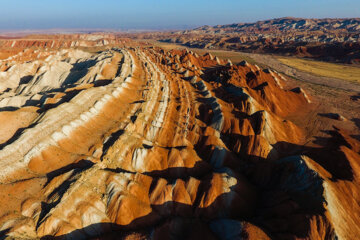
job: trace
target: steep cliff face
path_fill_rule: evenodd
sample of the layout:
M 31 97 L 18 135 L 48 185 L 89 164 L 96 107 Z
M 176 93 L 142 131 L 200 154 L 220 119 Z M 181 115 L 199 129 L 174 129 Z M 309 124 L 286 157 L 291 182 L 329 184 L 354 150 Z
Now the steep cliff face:
M 0 83 L 0 119 L 6 123 L 0 127 L 0 234 L 8 239 L 212 239 L 332 239 L 352 239 L 359 234 L 359 166 L 360 143 L 338 128 L 331 131 L 326 145 L 305 147 L 305 130 L 290 121 L 287 116 L 301 115 L 303 109 L 309 107 L 311 100 L 302 90 L 286 90 L 283 85 L 286 78 L 271 70 L 265 70 L 245 62 L 237 66 L 208 54 L 201 56 L 189 51 L 166 51 L 156 48 L 123 47 L 92 54 L 74 49 L 55 51 L 23 52 L 22 61 L 5 60 L 1 62 Z

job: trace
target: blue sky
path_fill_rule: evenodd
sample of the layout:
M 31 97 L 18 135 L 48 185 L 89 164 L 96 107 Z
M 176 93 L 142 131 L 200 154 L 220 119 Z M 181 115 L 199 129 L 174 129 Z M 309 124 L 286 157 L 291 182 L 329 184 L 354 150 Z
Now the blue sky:
M 211 25 L 241 22 L 250 22 L 285 16 L 322 18 L 327 17 L 360 17 L 360 0 L 245 0 L 179 0 L 175 1 L 169 0 L 0 0 L 1 5 L 0 12 L 0 30 L 13 29 L 38 29 L 61 28 L 95 28 L 118 29 L 165 29 L 190 28 L 203 25 Z

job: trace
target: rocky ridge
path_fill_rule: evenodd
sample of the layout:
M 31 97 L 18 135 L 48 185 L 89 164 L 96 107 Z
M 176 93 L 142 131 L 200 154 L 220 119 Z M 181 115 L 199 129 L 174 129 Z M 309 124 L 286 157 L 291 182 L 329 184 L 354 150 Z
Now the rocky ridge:
M 293 114 L 301 116 L 303 109 L 311 106 L 311 97 L 300 89 L 285 89 L 286 78 L 277 72 L 244 62 L 236 65 L 208 54 L 201 56 L 191 51 L 165 50 L 151 47 L 143 48 L 133 43 L 133 47 L 113 48 L 95 53 L 91 53 L 72 48 L 55 51 L 41 49 L 24 51 L 21 55 L 0 62 L 0 118 L 6 124 L 1 126 L 0 153 L 0 234 L 6 239 L 234 239 L 353 239 L 360 234 L 359 221 L 359 176 L 360 142 L 339 128 L 330 129 L 328 139 L 306 145 L 305 130 L 288 119 Z
M 360 18 L 342 19 L 313 19 L 291 18 L 284 18 L 274 19 L 252 23 L 245 23 L 211 26 L 205 26 L 190 30 L 171 32 L 151 33 L 130 35 L 130 37 L 137 38 L 150 38 L 173 43 L 181 44 L 188 47 L 210 49 L 220 49 L 250 52 L 279 54 L 313 58 L 332 62 L 353 63 L 360 63 Z

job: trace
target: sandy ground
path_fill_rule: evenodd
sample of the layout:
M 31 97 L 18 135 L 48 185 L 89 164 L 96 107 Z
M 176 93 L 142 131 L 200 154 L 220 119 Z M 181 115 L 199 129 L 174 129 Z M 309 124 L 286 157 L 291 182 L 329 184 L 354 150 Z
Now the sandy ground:
M 271 68 L 275 69 L 280 72 L 291 77 L 301 80 L 314 84 L 323 85 L 328 87 L 333 88 L 339 89 L 352 92 L 352 91 L 356 92 L 360 92 L 360 84 L 340 79 L 325 77 L 318 76 L 305 72 L 299 70 L 292 67 L 286 65 L 282 63 L 273 56 L 271 55 L 262 54 L 242 53 L 243 54 L 255 60 L 255 61 L 268 66 Z

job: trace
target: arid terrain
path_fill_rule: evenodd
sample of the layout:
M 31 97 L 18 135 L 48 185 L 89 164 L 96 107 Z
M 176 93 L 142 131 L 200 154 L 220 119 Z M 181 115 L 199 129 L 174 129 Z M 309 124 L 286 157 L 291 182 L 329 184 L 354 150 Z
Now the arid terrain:
M 354 65 L 334 64 L 332 79 L 321 71 L 331 63 L 316 62 L 312 66 L 315 70 L 304 69 L 308 60 L 281 56 L 199 49 L 186 49 L 182 46 L 157 41 L 159 35 L 139 34 L 134 41 L 117 34 L 82 34 L 78 35 L 41 35 L 0 40 L 0 225 L 0 239 L 250 239 L 357 239 L 360 233 L 360 91 L 356 75 L 358 68 Z M 357 24 L 350 22 L 343 28 L 330 20 L 327 28 L 344 38 L 351 38 L 358 45 Z M 305 31 L 325 31 L 314 27 L 303 27 Z M 280 30 L 292 31 L 292 27 Z M 206 32 L 208 28 L 196 30 Z
M 327 61 L 354 64 L 360 64 L 360 18 L 342 19 L 313 19 L 293 18 L 289 17 L 262 21 L 251 23 L 238 23 L 227 25 L 205 26 L 190 30 L 180 31 L 151 33 L 128 35 L 129 37 L 136 38 L 157 39 L 164 42 L 181 44 L 187 47 L 209 49 L 216 49 L 240 51 L 251 53 L 268 53 L 311 58 Z
M 244 60 L 252 64 L 255 64 L 265 69 L 269 68 L 281 73 L 288 80 L 284 83 L 288 89 L 300 87 L 310 96 L 317 112 L 325 117 L 327 113 L 334 113 L 338 114 L 354 123 L 354 127 L 349 129 L 350 132 L 357 132 L 359 124 L 357 120 L 360 116 L 360 106 L 359 102 L 360 90 L 360 84 L 358 80 L 360 79 L 360 68 L 355 65 L 339 64 L 330 63 L 295 57 L 284 57 L 280 55 L 261 54 L 222 50 L 209 50 L 197 48 L 188 48 L 198 54 L 202 55 L 208 52 L 220 58 L 229 60 L 236 64 L 241 64 Z M 187 49 L 183 46 L 178 44 L 166 43 L 160 41 L 145 39 L 147 40 L 140 40 L 140 43 L 147 43 L 149 46 L 154 45 L 166 49 L 179 49 L 177 50 Z M 290 65 L 284 64 L 285 60 Z M 299 121 L 296 117 L 293 121 Z M 339 123 L 336 120 L 332 123 Z

